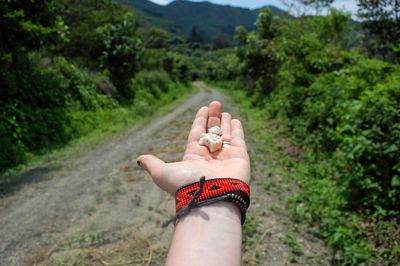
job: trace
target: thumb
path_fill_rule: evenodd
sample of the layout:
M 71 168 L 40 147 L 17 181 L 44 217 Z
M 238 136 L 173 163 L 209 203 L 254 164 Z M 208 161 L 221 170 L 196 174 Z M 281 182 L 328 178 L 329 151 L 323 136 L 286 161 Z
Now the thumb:
M 151 176 L 155 184 L 165 191 L 170 193 L 173 196 L 176 190 L 176 186 L 170 179 L 166 178 L 173 168 L 171 165 L 166 163 L 160 159 L 155 156 L 151 155 L 142 155 L 137 158 L 138 165 L 148 172 Z
M 152 177 L 154 179 L 159 179 L 161 175 L 162 171 L 166 164 L 165 162 L 153 155 L 142 155 L 138 157 L 137 161 L 138 165 L 148 172 Z

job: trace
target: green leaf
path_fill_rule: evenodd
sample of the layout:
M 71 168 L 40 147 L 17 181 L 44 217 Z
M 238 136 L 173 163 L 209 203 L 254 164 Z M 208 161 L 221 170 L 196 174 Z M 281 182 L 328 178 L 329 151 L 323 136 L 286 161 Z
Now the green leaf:
M 394 177 L 393 175 L 391 182 L 391 186 L 396 187 L 396 186 L 400 186 L 400 177 L 396 175 Z
M 398 147 L 394 144 L 393 144 L 382 153 L 386 154 L 391 153 L 397 151 L 398 151 Z

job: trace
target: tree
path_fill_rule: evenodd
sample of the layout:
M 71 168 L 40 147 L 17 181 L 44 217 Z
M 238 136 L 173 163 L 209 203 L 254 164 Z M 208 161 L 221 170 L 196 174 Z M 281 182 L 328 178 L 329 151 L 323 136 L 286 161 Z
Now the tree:
M 42 0 L 28 1 L 9 0 L 0 2 L 0 122 L 0 171 L 24 161 L 27 150 L 32 150 L 64 142 L 67 138 L 64 128 L 64 124 L 67 119 L 63 110 L 65 103 L 65 93 L 54 74 L 33 65 L 29 56 L 31 52 L 39 53 L 50 46 L 67 39 L 68 30 L 63 21 L 58 15 L 58 9 L 57 2 L 52 0 Z
M 257 28 L 255 32 L 247 33 L 244 27 L 237 27 L 235 36 L 241 45 L 236 49 L 238 58 L 244 64 L 243 71 L 248 82 L 253 84 L 253 89 L 256 89 L 261 95 L 265 95 L 274 90 L 277 84 L 277 74 L 280 66 L 280 62 L 277 56 L 277 48 L 274 42 L 277 32 L 277 26 L 276 28 L 278 18 L 273 16 L 272 12 L 266 8 L 261 10 L 257 19 L 256 24 Z
M 22 1 L 10 0 L 8 1 L 0 1 L 0 47 L 2 54 L 7 53 L 14 53 L 25 52 L 30 49 L 34 49 L 39 48 L 47 44 L 57 42 L 59 37 L 61 36 L 60 32 L 63 22 L 57 14 L 55 0 Z
M 230 46 L 230 43 L 227 37 L 223 35 L 221 35 L 216 38 L 215 38 L 213 42 L 215 49 L 219 49 L 226 48 Z
M 260 12 L 256 21 L 256 25 L 259 36 L 263 39 L 270 40 L 276 35 L 276 30 L 273 26 L 274 19 L 275 19 L 270 9 L 266 8 L 265 8 L 260 11 Z
M 164 48 L 169 48 L 169 42 L 170 34 L 164 30 L 156 27 L 147 27 L 142 29 L 141 28 L 140 35 L 141 35 L 143 39 L 143 43 L 145 48 L 153 48 L 157 49 Z
M 139 63 L 142 52 L 142 43 L 141 39 L 137 33 L 137 23 L 132 13 L 126 13 L 121 20 L 113 24 L 109 23 L 104 26 L 97 29 L 102 38 L 103 48 L 101 59 L 101 65 L 109 71 L 111 80 L 117 88 L 120 100 L 132 98 L 134 93 L 129 88 L 129 82 L 130 80 L 138 70 Z
M 245 27 L 240 25 L 241 26 L 237 26 L 235 30 L 235 38 L 238 42 L 240 46 L 244 46 L 246 43 L 247 36 L 248 32 L 246 28 Z
M 370 54 L 394 62 L 400 62 L 400 0 L 358 0 L 358 15 L 363 21 L 363 27 L 366 32 L 365 41 L 368 50 Z
M 190 43 L 204 43 L 205 41 L 204 35 L 203 32 L 198 30 L 196 26 L 193 26 L 192 29 L 191 34 L 188 41 Z
M 236 53 L 238 58 L 242 61 L 245 59 L 246 50 L 245 47 L 247 40 L 248 33 L 247 29 L 243 26 L 239 25 L 241 26 L 237 26 L 235 30 L 235 37 L 234 35 L 235 40 L 237 40 L 239 45 L 236 48 Z
M 0 1 L 0 87 L 2 91 L 0 98 L 0 104 L 6 103 L 9 99 L 17 97 L 27 97 L 31 93 L 22 91 L 18 83 L 27 79 L 25 74 L 32 72 L 28 53 L 40 49 L 67 39 L 68 27 L 66 27 L 63 21 L 58 15 L 58 9 L 55 1 L 51 0 L 23 1 L 9 0 L 11 1 Z
M 100 34 L 94 30 L 108 23 L 113 23 L 116 17 L 122 16 L 126 11 L 121 7 L 111 2 L 111 0 L 82 0 L 78 1 L 74 0 L 57 0 L 63 4 L 62 15 L 66 23 L 69 27 L 69 37 L 70 41 L 65 45 L 58 49 L 66 56 L 72 58 L 83 58 L 80 61 L 93 68 L 98 67 L 98 60 L 102 52 L 102 42 Z

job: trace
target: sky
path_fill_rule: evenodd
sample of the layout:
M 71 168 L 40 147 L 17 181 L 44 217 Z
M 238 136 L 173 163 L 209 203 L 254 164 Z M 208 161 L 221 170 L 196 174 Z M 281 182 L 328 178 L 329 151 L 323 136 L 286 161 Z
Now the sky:
M 217 4 L 237 6 L 250 8 L 252 9 L 261 7 L 267 5 L 273 5 L 282 9 L 286 9 L 280 0 L 224 0 L 207 0 L 208 1 Z M 344 10 L 350 12 L 354 15 L 357 10 L 357 0 L 335 0 L 333 6 L 336 8 Z M 153 2 L 164 5 L 169 3 L 174 0 L 150 0 Z M 190 0 L 190 1 L 199 2 L 206 0 Z

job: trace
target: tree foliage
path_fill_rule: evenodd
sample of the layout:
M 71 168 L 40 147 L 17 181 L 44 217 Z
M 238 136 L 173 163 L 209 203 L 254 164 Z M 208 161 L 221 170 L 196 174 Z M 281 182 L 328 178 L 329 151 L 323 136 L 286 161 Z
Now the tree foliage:
M 368 233 L 361 221 L 364 217 L 374 225 L 378 219 L 382 227 L 391 228 L 390 224 L 395 223 L 400 211 L 398 203 L 400 199 L 400 170 L 398 160 L 400 156 L 400 101 L 400 93 L 399 66 L 388 62 L 368 58 L 357 50 L 349 50 L 353 32 L 350 28 L 350 16 L 332 9 L 328 16 L 303 17 L 295 20 L 274 21 L 266 10 L 261 12 L 257 21 L 257 31 L 247 33 L 241 26 L 236 33 L 240 45 L 237 49 L 238 66 L 242 66 L 240 78 L 254 104 L 261 106 L 267 110 L 270 116 L 287 122 L 288 128 L 296 143 L 309 151 L 304 154 L 306 162 L 301 183 L 304 192 L 293 199 L 293 208 L 296 215 L 321 226 L 322 234 L 335 252 L 334 258 L 338 264 L 349 265 L 358 265 L 364 263 L 380 264 L 384 261 L 389 265 L 398 261 L 400 257 L 398 240 L 383 241 L 385 248 L 378 248 L 382 242 L 382 238 L 375 237 L 380 232 Z M 392 235 L 397 231 L 388 229 Z
M 103 46 L 101 60 L 101 64 L 109 71 L 111 80 L 116 86 L 119 93 L 122 98 L 133 98 L 132 92 L 127 88 L 130 80 L 138 70 L 138 68 L 142 51 L 142 43 L 141 39 L 137 33 L 137 23 L 134 17 L 131 13 L 126 13 L 121 19 L 121 20 L 112 24 L 107 24 L 97 29 L 97 30 L 101 36 Z
M 63 129 L 65 114 L 62 108 L 65 104 L 65 98 L 55 78 L 51 73 L 33 68 L 29 56 L 29 52 L 36 51 L 65 38 L 67 28 L 58 15 L 55 1 L 45 0 L 38 1 L 0 1 L 0 86 L 1 90 L 0 103 L 0 145 L 3 149 L 0 153 L 0 171 L 10 166 L 20 163 L 25 159 L 27 150 L 34 149 L 43 145 L 53 145 L 65 142 L 66 136 Z M 48 129 L 44 133 L 41 129 Z
M 62 35 L 67 30 L 64 26 L 63 22 L 57 13 L 57 5 L 55 1 L 51 0 L 27 1 L 12 0 L 10 1 L 0 1 L 0 26 L 2 30 L 0 32 L 0 48 L 3 56 L 8 53 L 14 54 L 26 52 L 29 50 L 39 48 L 47 44 L 56 43 Z
M 188 81 L 191 76 L 189 60 L 180 56 L 166 56 L 159 59 L 167 61 L 168 57 L 173 57 L 170 72 L 165 72 L 159 67 L 165 61 L 159 61 L 157 66 L 153 65 L 153 69 L 147 68 L 142 60 L 142 42 L 138 32 L 136 18 L 132 10 L 107 0 L 85 0 L 81 1 L 67 0 L 42 0 L 28 1 L 10 0 L 0 2 L 0 128 L 0 172 L 26 161 L 32 155 L 64 145 L 72 139 L 89 133 L 97 127 L 101 126 L 101 119 L 108 119 L 108 114 L 112 115 L 117 113 L 118 104 L 115 100 L 116 95 L 123 103 L 142 105 L 135 110 L 141 110 L 144 102 L 143 97 L 147 97 L 147 105 L 158 106 L 183 93 L 183 86 L 173 86 L 174 82 Z M 140 63 L 148 71 L 132 83 L 132 79 L 139 70 Z M 164 31 L 156 29 L 153 36 Z M 151 91 L 144 93 L 148 84 Z M 159 76 L 156 71 L 162 72 Z M 135 95 L 135 100 L 130 99 Z
M 171 37 L 169 33 L 166 31 L 159 28 L 153 27 L 147 27 L 145 28 L 139 29 L 139 33 L 143 40 L 143 48 L 154 49 L 170 48 L 170 44 L 169 42 Z
M 61 0 L 60 3 L 61 7 L 60 14 L 69 28 L 69 42 L 63 45 L 58 45 L 58 50 L 65 56 L 76 59 L 81 57 L 81 63 L 82 63 L 95 69 L 99 64 L 99 58 L 102 52 L 102 43 L 100 34 L 95 30 L 99 27 L 103 26 L 108 23 L 113 23 L 116 17 L 122 16 L 127 11 L 122 8 L 114 4 L 109 0 L 83 0 L 79 1 L 71 0 Z
M 358 0 L 358 16 L 363 19 L 363 27 L 366 32 L 365 41 L 366 46 L 371 55 L 376 56 L 394 62 L 400 62 L 400 1 L 396 0 Z
M 238 27 L 236 30 L 236 38 L 241 45 L 237 48 L 237 55 L 243 63 L 242 71 L 246 79 L 252 90 L 256 91 L 264 95 L 274 89 L 277 83 L 277 71 L 279 70 L 280 62 L 276 52 L 276 46 L 274 39 L 277 33 L 277 26 L 279 18 L 273 15 L 269 9 L 266 8 L 261 10 L 258 18 L 256 22 L 257 30 L 254 32 L 249 33 L 242 27 Z

